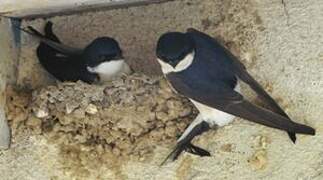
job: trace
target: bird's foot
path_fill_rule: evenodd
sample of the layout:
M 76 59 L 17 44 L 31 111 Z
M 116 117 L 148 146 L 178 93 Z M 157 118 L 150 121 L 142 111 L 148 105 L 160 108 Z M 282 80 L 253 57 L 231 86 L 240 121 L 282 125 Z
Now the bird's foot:
M 179 142 L 175 147 L 171 153 L 167 156 L 161 164 L 161 165 L 165 164 L 165 163 L 169 158 L 171 161 L 175 161 L 183 151 L 185 151 L 189 153 L 203 157 L 206 156 L 211 156 L 210 152 L 209 152 L 206 150 L 194 145 L 190 142 L 185 143 Z
M 186 130 L 182 136 L 179 140 L 177 144 L 170 154 L 169 154 L 161 164 L 162 165 L 169 159 L 173 160 L 172 161 L 176 160 L 183 151 L 190 152 L 188 153 L 194 154 L 200 156 L 210 156 L 210 154 L 208 151 L 201 148 L 192 144 L 191 142 L 195 136 L 200 135 L 204 132 L 208 131 L 210 128 L 210 127 L 207 122 L 203 121 L 196 124 L 191 124 Z

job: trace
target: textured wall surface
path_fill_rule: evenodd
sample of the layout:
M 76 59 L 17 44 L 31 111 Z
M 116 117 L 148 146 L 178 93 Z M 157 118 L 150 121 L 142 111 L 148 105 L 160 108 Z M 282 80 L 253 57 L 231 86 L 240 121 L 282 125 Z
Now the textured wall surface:
M 87 178 L 79 176 L 79 179 L 92 179 L 106 177 L 113 179 L 253 179 L 323 179 L 323 123 L 322 118 L 323 100 L 323 39 L 322 35 L 323 23 L 323 1 L 311 0 L 306 1 L 300 0 L 232 0 L 224 2 L 211 0 L 199 1 L 180 0 L 163 4 L 109 11 L 57 17 L 51 19 L 54 23 L 54 30 L 63 41 L 69 44 L 81 47 L 97 36 L 108 35 L 115 37 L 119 40 L 129 62 L 134 69 L 145 72 L 149 74 L 158 75 L 159 69 L 154 60 L 154 46 L 157 38 L 163 32 L 171 30 L 183 30 L 191 26 L 211 34 L 219 38 L 240 57 L 254 77 L 259 80 L 293 119 L 298 122 L 307 124 L 315 128 L 317 132 L 316 136 L 298 136 L 297 144 L 292 144 L 285 133 L 237 118 L 233 123 L 217 130 L 210 131 L 197 139 L 195 143 L 200 146 L 207 149 L 212 153 L 212 157 L 202 158 L 186 154 L 180 157 L 178 161 L 159 168 L 159 164 L 171 149 L 163 147 L 156 147 L 154 158 L 149 161 L 130 161 L 115 164 L 115 168 L 109 168 L 108 164 L 102 164 L 96 169 L 89 169 Z M 60 164 L 57 149 L 54 145 L 40 137 L 28 136 L 18 137 L 11 150 L 0 152 L 0 174 L 7 179 L 69 179 L 77 177 L 77 173 L 69 171 L 69 167 Z M 40 86 L 46 79 L 42 80 L 34 79 L 37 73 L 43 73 L 37 62 L 33 53 L 37 43 L 25 35 L 23 40 L 18 79 L 19 84 L 34 87 Z M 45 23 L 42 19 L 24 23 L 40 28 Z M 249 96 L 253 95 L 244 85 L 241 90 Z M 91 165 L 91 161 L 82 163 Z
M 0 73 L 0 148 L 6 148 L 9 146 L 9 142 L 10 138 L 9 131 L 4 112 L 5 100 L 6 100 L 5 96 L 5 92 L 6 86 L 9 83 L 13 83 L 15 80 L 15 66 L 17 61 L 14 59 L 17 59 L 14 52 L 12 37 L 11 31 L 9 25 L 9 20 L 7 19 L 0 19 Z

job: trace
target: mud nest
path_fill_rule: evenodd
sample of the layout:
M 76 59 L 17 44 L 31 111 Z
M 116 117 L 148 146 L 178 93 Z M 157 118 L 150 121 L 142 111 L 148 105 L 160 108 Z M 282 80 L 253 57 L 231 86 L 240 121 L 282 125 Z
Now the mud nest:
M 81 82 L 71 83 L 62 83 L 29 92 L 9 88 L 7 92 L 8 102 L 7 115 L 14 134 L 22 130 L 30 130 L 34 133 L 48 138 L 48 140 L 64 146 L 77 147 L 83 149 L 108 152 L 118 156 L 134 156 L 141 157 L 152 152 L 158 145 L 165 146 L 175 143 L 176 139 L 184 130 L 190 121 L 194 118 L 195 110 L 188 100 L 173 93 L 164 79 L 155 79 L 139 74 L 133 74 L 112 82 L 107 85 L 89 85 Z

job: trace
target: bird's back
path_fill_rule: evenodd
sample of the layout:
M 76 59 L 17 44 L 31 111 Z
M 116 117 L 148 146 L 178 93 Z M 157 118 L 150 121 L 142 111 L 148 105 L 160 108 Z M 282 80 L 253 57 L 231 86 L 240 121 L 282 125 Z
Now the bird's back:
M 86 69 L 84 62 L 81 55 L 68 55 L 61 52 L 55 49 L 41 41 L 37 49 L 37 56 L 41 65 L 51 74 L 56 78 L 61 81 L 73 81 L 82 80 L 86 82 L 91 82 L 95 75 L 90 74 Z M 44 37 L 56 42 L 61 43 L 57 36 L 53 33 L 52 28 L 52 23 L 48 22 L 45 27 L 45 35 Z

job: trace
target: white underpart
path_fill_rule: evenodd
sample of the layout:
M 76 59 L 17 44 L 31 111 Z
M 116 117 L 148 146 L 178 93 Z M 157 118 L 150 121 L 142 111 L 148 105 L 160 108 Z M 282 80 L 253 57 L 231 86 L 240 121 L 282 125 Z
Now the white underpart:
M 196 118 L 189 126 L 184 132 L 180 138 L 176 141 L 178 142 L 184 139 L 192 130 L 195 126 L 199 124 L 203 121 L 207 122 L 210 126 L 211 127 L 216 125 L 219 126 L 223 126 L 228 124 L 231 122 L 232 122 L 235 117 L 235 116 L 232 115 L 222 111 L 216 109 L 205 105 L 191 99 L 190 100 L 196 107 L 199 111 L 200 112 Z M 238 81 L 237 84 L 234 90 L 240 93 L 240 85 Z
M 87 67 L 88 71 L 93 73 L 97 73 L 100 77 L 100 81 L 104 82 L 109 81 L 110 81 L 123 75 L 131 73 L 131 70 L 127 63 L 122 59 L 118 60 L 113 60 L 108 62 L 104 62 L 95 67 Z
M 162 72 L 165 74 L 167 74 L 171 72 L 179 72 L 184 70 L 190 66 L 192 64 L 194 57 L 195 52 L 193 51 L 187 55 L 181 60 L 179 62 L 176 66 L 175 68 L 161 60 L 162 59 L 157 59 L 159 63 L 161 66 Z

